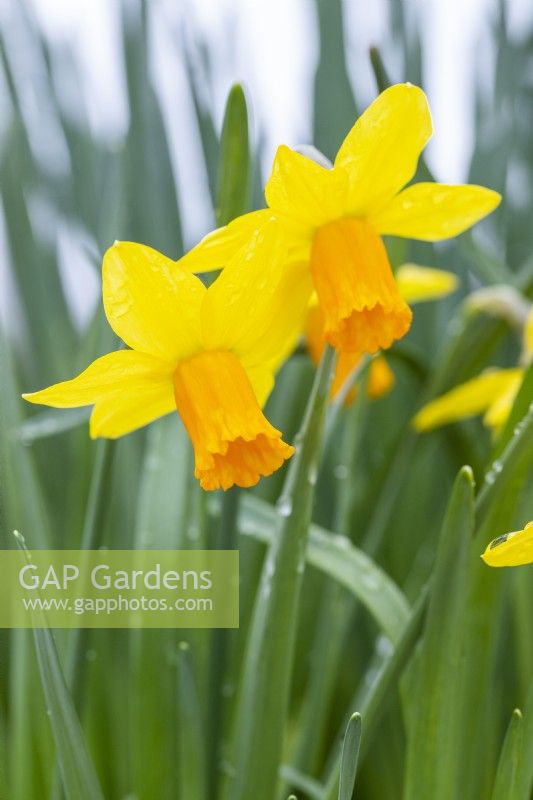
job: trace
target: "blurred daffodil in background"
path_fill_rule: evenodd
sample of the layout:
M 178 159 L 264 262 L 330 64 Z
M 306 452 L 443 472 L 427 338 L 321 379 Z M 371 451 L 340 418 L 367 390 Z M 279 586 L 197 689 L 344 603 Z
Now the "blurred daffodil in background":
M 484 424 L 494 431 L 498 431 L 506 422 L 512 409 L 514 401 L 522 383 L 526 369 L 533 359 L 533 306 L 531 307 L 522 328 L 522 352 L 519 366 L 504 369 L 492 368 L 452 389 L 424 406 L 417 414 L 413 421 L 414 427 L 421 432 L 426 432 L 447 424 L 482 414 Z
M 490 542 L 482 555 L 483 559 L 487 565 L 495 567 L 517 566 L 529 564 L 533 563 L 533 521 L 529 521 L 522 530 L 511 532 L 498 537 Z
M 432 134 L 431 116 L 424 91 L 410 84 L 397 84 L 383 91 L 357 121 L 343 142 L 331 168 L 283 145 L 278 148 L 265 192 L 268 208 L 247 214 L 209 235 L 183 260 L 192 271 L 218 268 L 224 265 L 236 248 L 244 244 L 252 232 L 274 218 L 287 241 L 287 270 L 307 266 L 322 314 L 325 339 L 343 353 L 373 353 L 386 348 L 406 334 L 411 324 L 412 314 L 395 281 L 381 235 L 390 235 L 433 241 L 450 238 L 462 232 L 496 208 L 501 196 L 492 190 L 472 185 L 453 186 L 433 183 L 420 183 L 404 188 L 415 173 L 419 156 Z
M 405 263 L 396 270 L 395 277 L 400 294 L 409 305 L 439 299 L 452 293 L 458 287 L 458 278 L 453 272 L 418 265 L 413 263 Z M 325 334 L 323 314 L 314 295 L 307 317 L 305 334 L 307 349 L 314 364 L 318 365 L 327 342 Z M 383 355 L 378 355 L 372 359 L 369 365 L 366 391 L 369 399 L 376 400 L 389 392 L 395 384 L 394 373 Z M 339 395 L 362 361 L 364 354 L 341 352 L 338 358 L 330 395 L 334 399 Z M 357 389 L 351 386 L 346 393 L 344 403 L 349 406 L 357 396 Z
M 90 423 L 91 437 L 117 438 L 177 409 L 190 436 L 195 450 L 195 474 L 204 489 L 228 488 L 235 484 L 246 488 L 280 467 L 294 452 L 260 411 L 273 387 L 274 373 L 292 347 L 302 325 L 308 294 L 305 274 L 300 278 L 283 270 L 283 243 L 265 230 L 253 236 L 247 249 L 239 252 L 208 290 L 198 277 L 180 269 L 179 263 L 146 246 L 119 241 L 106 252 L 103 264 L 103 303 L 110 326 L 130 349 L 117 350 L 96 360 L 77 377 L 23 397 L 30 402 L 62 408 L 94 405 Z M 261 269 L 268 256 L 270 270 Z M 291 315 L 282 311 L 290 301 Z

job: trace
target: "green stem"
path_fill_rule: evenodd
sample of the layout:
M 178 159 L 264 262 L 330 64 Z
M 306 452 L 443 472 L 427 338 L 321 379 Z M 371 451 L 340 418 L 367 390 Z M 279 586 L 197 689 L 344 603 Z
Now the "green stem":
M 115 443 L 104 439 L 98 443 L 93 470 L 81 542 L 81 549 L 96 549 L 101 545 L 104 519 L 107 508 L 107 491 L 109 484 L 115 450 Z M 77 628 L 72 630 L 68 645 L 65 673 L 65 678 L 75 708 L 80 715 L 83 702 L 87 668 L 86 654 L 91 630 L 84 628 Z M 59 774 L 56 767 L 51 795 L 54 800 L 59 800 L 63 795 Z
M 210 796 L 216 796 L 218 772 L 219 750 L 224 728 L 224 704 L 223 691 L 224 679 L 228 657 L 229 638 L 235 632 L 225 629 L 216 629 L 212 632 L 209 671 L 209 724 L 208 761 L 210 772 L 211 789 Z M 226 492 L 223 497 L 220 524 L 216 538 L 215 549 L 228 550 L 235 549 L 237 538 L 236 533 L 240 494 L 239 488 L 235 486 Z
M 98 549 L 102 543 L 102 539 L 104 519 L 107 508 L 108 490 L 115 450 L 114 442 L 107 440 L 102 440 L 97 447 L 82 536 L 81 550 L 91 550 Z M 66 676 L 76 708 L 79 710 L 82 702 L 87 663 L 85 655 L 90 634 L 90 629 L 74 629 L 70 643 L 67 661 Z
M 312 650 L 313 655 L 309 681 L 301 711 L 295 748 L 294 765 L 310 774 L 314 775 L 319 767 L 330 708 L 335 689 L 339 665 L 346 639 L 346 635 L 355 605 L 342 586 L 333 581 L 328 581 L 323 590 L 317 627 Z M 348 478 L 352 476 L 354 459 L 359 447 L 367 405 L 366 394 L 367 380 L 360 381 L 357 403 L 349 410 L 343 409 L 346 425 L 337 467 L 343 479 L 339 481 L 332 529 L 337 533 L 349 535 L 351 503 L 353 499 L 353 482 Z
M 271 800 L 275 796 L 287 712 L 299 599 L 305 561 L 305 555 L 324 425 L 325 414 L 335 359 L 334 351 L 327 347 L 316 375 L 301 431 L 297 438 L 297 451 L 289 467 L 284 490 L 278 505 L 278 530 L 266 556 L 249 632 L 222 797 L 226 800 Z
M 365 729 L 365 735 L 362 741 L 360 757 L 362 759 L 372 741 L 372 737 L 380 720 L 393 693 L 391 689 L 395 687 L 405 667 L 409 661 L 420 634 L 428 598 L 428 592 L 426 587 L 421 593 L 413 609 L 399 641 L 393 652 L 383 664 L 379 673 L 367 692 L 362 696 L 356 692 L 349 706 L 349 716 L 357 708 L 362 718 Z M 341 759 L 341 748 L 337 745 L 337 752 L 327 781 L 323 800 L 337 800 Z M 341 736 L 343 735 L 347 723 L 345 719 L 342 728 Z

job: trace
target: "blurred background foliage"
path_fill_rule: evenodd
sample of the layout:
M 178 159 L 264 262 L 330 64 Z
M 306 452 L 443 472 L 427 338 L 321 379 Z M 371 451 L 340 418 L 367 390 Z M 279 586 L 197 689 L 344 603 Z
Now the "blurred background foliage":
M 28 631 L 0 632 L 0 799 L 91 798 L 116 798 L 210 800 L 223 788 L 223 800 L 241 798 L 232 781 L 231 723 L 248 628 L 265 549 L 274 536 L 284 475 L 279 472 L 245 495 L 205 498 L 194 485 L 190 445 L 175 414 L 114 444 L 88 440 L 86 411 L 37 411 L 24 407 L 19 394 L 70 376 L 117 344 L 100 309 L 82 301 L 97 288 L 102 254 L 115 238 L 144 242 L 176 258 L 183 252 L 186 193 L 177 181 L 172 139 L 150 67 L 155 38 L 149 35 L 154 3 L 121 3 L 120 37 L 130 122 L 121 141 L 106 142 L 92 134 L 82 96 L 75 115 L 65 102 L 59 78 L 81 88 L 80 65 L 69 48 L 54 46 L 44 37 L 28 3 L 12 1 L 1 31 L 1 111 L 0 190 L 2 205 L 1 473 L 2 547 L 11 547 L 10 531 L 21 529 L 30 547 L 241 547 L 241 628 L 236 632 L 98 631 L 56 635 L 59 662 L 50 636 L 36 637 L 38 660 Z M 474 148 L 467 179 L 499 190 L 504 198 L 501 208 L 473 232 L 438 246 L 395 240 L 387 242 L 394 266 L 408 260 L 452 270 L 461 278 L 461 291 L 445 300 L 416 307 L 412 332 L 389 353 L 397 384 L 391 394 L 372 404 L 361 395 L 354 406 L 330 411 L 316 493 L 311 543 L 298 616 L 289 707 L 282 725 L 283 751 L 279 761 L 280 797 L 336 798 L 340 740 L 351 713 L 360 710 L 364 720 L 356 794 L 361 800 L 530 798 L 533 769 L 532 568 L 492 573 L 477 558 L 490 538 L 522 525 L 533 516 L 531 419 L 513 433 L 532 399 L 532 377 L 527 375 L 510 424 L 495 442 L 477 418 L 420 438 L 408 425 L 419 404 L 492 365 L 514 366 L 520 354 L 520 333 L 511 315 L 469 314 L 462 300 L 475 288 L 506 284 L 533 298 L 533 29 L 511 41 L 503 0 L 490 11 L 494 60 L 480 63 L 476 79 Z M 309 0 L 320 34 L 313 88 L 313 143 L 331 157 L 368 97 L 392 80 L 424 84 L 422 31 L 405 3 L 390 0 L 387 15 L 395 56 L 373 51 L 374 85 L 361 87 L 348 73 L 346 43 L 357 41 L 357 31 L 347 31 L 340 0 Z M 174 45 L 184 63 L 195 116 L 190 122 L 205 164 L 209 202 L 219 223 L 263 201 L 260 182 L 265 136 L 249 122 L 242 90 L 232 92 L 223 129 L 210 97 L 214 78 L 209 52 L 199 37 L 177 37 Z M 302 347 L 284 366 L 266 413 L 291 441 L 299 428 L 315 372 Z M 265 749 L 247 769 L 259 775 L 271 741 L 265 736 Z M 469 463 L 478 489 L 474 527 L 471 473 L 457 472 Z M 267 692 L 249 712 L 256 715 L 272 701 Z M 258 784 L 253 797 L 269 799 L 277 794 Z M 430 601 L 423 629 L 420 619 L 428 582 Z M 353 722 L 347 740 L 355 751 L 358 726 Z M 351 797 L 349 776 L 341 787 L 341 800 Z M 421 162 L 418 178 L 427 178 L 429 168 Z M 59 757 L 63 786 L 61 790 L 54 752 Z

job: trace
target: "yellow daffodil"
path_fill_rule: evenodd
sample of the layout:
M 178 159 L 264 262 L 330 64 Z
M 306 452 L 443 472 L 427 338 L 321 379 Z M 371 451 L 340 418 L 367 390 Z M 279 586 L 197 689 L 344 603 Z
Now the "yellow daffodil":
M 256 235 L 247 250 L 240 251 L 208 290 L 198 277 L 180 269 L 180 264 L 146 246 L 119 241 L 105 253 L 103 265 L 103 297 L 105 312 L 111 327 L 130 349 L 116 351 L 99 358 L 77 377 L 23 397 L 28 401 L 60 408 L 94 405 L 90 425 L 91 436 L 117 438 L 177 409 L 190 436 L 195 450 L 195 474 L 204 489 L 228 488 L 234 484 L 247 488 L 279 468 L 294 452 L 260 411 L 273 385 L 273 373 L 292 347 L 302 325 L 309 292 L 306 275 L 284 271 L 284 244 L 266 229 Z M 268 259 L 269 270 L 262 269 Z M 285 312 L 290 302 L 291 314 Z
M 485 551 L 481 556 L 485 563 L 493 567 L 519 566 L 533 563 L 533 521 L 531 521 L 521 530 L 508 533 L 498 537 L 489 543 Z
M 410 263 L 406 263 L 398 268 L 395 276 L 399 291 L 404 300 L 409 304 L 429 301 L 443 297 L 454 291 L 458 285 L 458 278 L 451 272 Z M 315 296 L 310 304 L 305 331 L 307 348 L 314 365 L 318 365 L 326 344 L 323 315 Z M 380 355 L 372 359 L 368 372 L 367 395 L 372 401 L 391 391 L 396 378 L 385 357 Z M 337 397 L 350 377 L 360 364 L 364 354 L 343 352 L 338 356 L 331 392 L 332 399 Z M 350 405 L 358 394 L 353 387 L 347 393 L 344 401 L 346 405 Z
M 414 418 L 413 425 L 419 432 L 425 432 L 456 421 L 483 414 L 484 423 L 496 432 L 506 423 L 523 380 L 526 367 L 533 358 L 533 341 L 530 341 L 533 316 L 533 306 L 524 327 L 523 336 L 522 366 L 504 369 L 490 369 L 478 376 L 458 386 L 424 406 Z
M 284 145 L 279 146 L 265 192 L 268 208 L 245 215 L 207 236 L 184 260 L 185 266 L 194 271 L 223 266 L 234 251 L 269 220 L 277 221 L 288 244 L 287 270 L 306 264 L 323 314 L 326 340 L 342 352 L 371 353 L 388 347 L 409 330 L 412 315 L 396 284 L 381 237 L 387 234 L 430 241 L 445 239 L 461 233 L 495 208 L 501 199 L 497 192 L 478 186 L 456 186 L 420 183 L 404 188 L 414 175 L 419 155 L 433 132 L 426 96 L 421 89 L 409 84 L 399 84 L 386 89 L 357 121 L 341 145 L 333 166 L 329 168 Z

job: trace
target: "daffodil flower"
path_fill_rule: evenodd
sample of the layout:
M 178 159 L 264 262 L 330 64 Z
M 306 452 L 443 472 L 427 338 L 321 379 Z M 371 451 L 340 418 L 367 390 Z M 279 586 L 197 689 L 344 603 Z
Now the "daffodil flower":
M 478 415 L 484 414 L 483 420 L 485 425 L 497 432 L 506 423 L 523 380 L 526 366 L 530 363 L 533 357 L 533 306 L 524 327 L 523 338 L 522 366 L 504 369 L 488 369 L 480 375 L 458 386 L 424 406 L 414 417 L 413 425 L 420 432 L 426 432 L 447 424 Z
M 208 289 L 197 276 L 182 270 L 179 264 L 147 246 L 119 241 L 106 252 L 103 264 L 103 299 L 106 316 L 112 328 L 129 348 L 110 353 L 96 360 L 77 377 L 23 397 L 30 402 L 61 408 L 94 405 L 89 426 L 92 437 L 118 438 L 176 409 L 190 436 L 195 450 L 195 474 L 204 489 L 228 488 L 234 484 L 247 488 L 279 468 L 293 453 L 293 448 L 282 440 L 281 433 L 268 422 L 261 410 L 273 386 L 273 374 L 293 346 L 303 322 L 309 290 L 305 277 L 283 271 L 284 244 L 264 231 L 256 235 L 247 250 L 241 251 Z M 269 270 L 262 269 L 268 256 Z M 291 314 L 285 313 L 290 302 Z
M 444 297 L 454 291 L 458 285 L 457 276 L 448 271 L 407 263 L 400 266 L 395 275 L 399 291 L 404 300 L 410 305 Z M 316 366 L 321 358 L 326 342 L 323 316 L 315 295 L 311 302 L 307 316 L 305 336 L 307 348 L 313 362 Z M 395 384 L 395 376 L 384 355 L 377 355 L 370 363 L 368 370 L 367 395 L 369 399 L 376 400 L 390 391 Z M 336 398 L 361 362 L 364 354 L 342 352 L 338 357 L 331 390 L 331 398 Z M 344 400 L 345 405 L 350 405 L 357 396 L 356 388 L 350 388 Z
M 487 565 L 495 567 L 519 566 L 533 563 L 533 521 L 529 521 L 522 530 L 508 533 L 498 537 L 490 542 L 485 551 L 481 556 Z
M 388 347 L 408 331 L 413 314 L 398 290 L 381 236 L 392 235 L 430 241 L 442 240 L 459 234 L 496 208 L 501 199 L 497 192 L 475 185 L 452 186 L 432 183 L 419 183 L 404 188 L 414 175 L 420 153 L 432 134 L 431 117 L 424 91 L 410 84 L 399 84 L 385 90 L 357 121 L 340 147 L 333 166 L 329 168 L 283 145 L 278 148 L 265 192 L 268 208 L 245 215 L 207 236 L 185 259 L 185 265 L 193 271 L 223 266 L 234 251 L 248 239 L 252 232 L 274 218 L 288 242 L 287 270 L 306 264 L 323 314 L 326 340 L 342 352 L 371 353 Z

